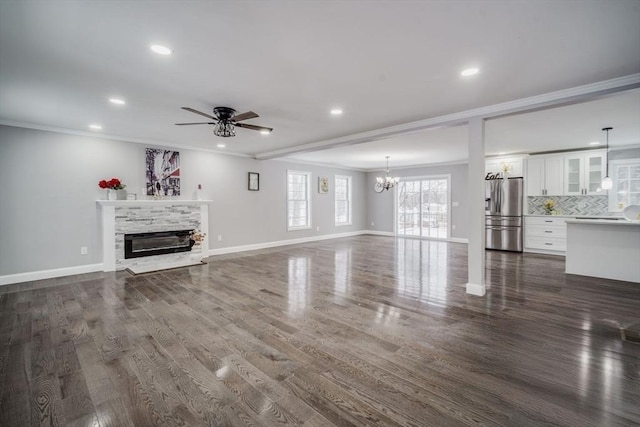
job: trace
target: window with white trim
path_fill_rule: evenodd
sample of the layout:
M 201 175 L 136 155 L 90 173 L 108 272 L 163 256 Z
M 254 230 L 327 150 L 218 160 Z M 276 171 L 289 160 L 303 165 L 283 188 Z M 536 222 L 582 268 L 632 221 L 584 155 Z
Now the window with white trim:
M 352 176 L 347 176 L 335 175 L 335 226 L 346 225 L 351 225 L 352 221 L 351 218 L 351 200 Z
M 640 159 L 622 159 L 620 160 L 614 160 L 610 162 L 611 177 L 613 182 L 613 188 L 608 191 L 609 195 L 609 212 L 620 212 L 629 205 L 636 205 L 640 204 Z
M 290 231 L 294 230 L 307 229 L 311 228 L 311 172 L 294 171 L 288 170 L 287 173 L 287 230 Z

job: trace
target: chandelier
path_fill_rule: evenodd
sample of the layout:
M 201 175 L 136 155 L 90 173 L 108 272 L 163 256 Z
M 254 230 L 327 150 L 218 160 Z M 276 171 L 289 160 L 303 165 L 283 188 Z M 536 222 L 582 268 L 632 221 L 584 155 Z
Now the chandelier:
M 388 190 L 392 188 L 399 182 L 400 178 L 396 177 L 390 176 L 389 161 L 390 156 L 386 156 L 386 162 L 387 166 L 385 171 L 387 176 L 383 177 L 376 177 L 376 184 L 375 188 L 377 192 L 381 192 L 384 190 Z
M 220 120 L 215 126 L 213 131 L 214 135 L 221 137 L 235 137 L 236 135 L 235 131 L 235 127 L 230 121 L 224 120 Z

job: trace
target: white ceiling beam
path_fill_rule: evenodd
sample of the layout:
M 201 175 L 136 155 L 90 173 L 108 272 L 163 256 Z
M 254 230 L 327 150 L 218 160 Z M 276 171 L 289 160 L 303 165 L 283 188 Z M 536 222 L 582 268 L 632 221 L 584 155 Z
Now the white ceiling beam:
M 471 118 L 478 117 L 489 119 L 579 103 L 591 99 L 625 91 L 640 87 L 640 72 L 632 75 L 530 97 L 489 106 L 388 127 L 327 140 L 319 141 L 256 154 L 255 158 L 261 160 L 271 159 L 305 152 L 316 151 L 374 141 L 400 135 L 441 127 L 447 127 L 464 124 Z

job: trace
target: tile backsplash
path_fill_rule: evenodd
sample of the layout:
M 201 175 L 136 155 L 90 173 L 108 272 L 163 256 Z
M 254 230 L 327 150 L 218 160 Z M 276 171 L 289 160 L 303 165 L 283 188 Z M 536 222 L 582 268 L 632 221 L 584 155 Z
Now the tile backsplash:
M 557 215 L 580 215 L 589 216 L 608 215 L 608 195 L 596 195 L 594 196 L 531 196 L 527 197 L 528 205 L 528 214 L 541 215 L 546 213 L 543 207 L 544 202 L 549 199 L 555 201 L 555 208 Z

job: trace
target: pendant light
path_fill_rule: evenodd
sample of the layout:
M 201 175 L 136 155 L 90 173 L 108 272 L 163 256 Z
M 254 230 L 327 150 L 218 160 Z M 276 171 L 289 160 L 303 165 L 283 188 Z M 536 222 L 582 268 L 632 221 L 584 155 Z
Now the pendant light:
M 606 127 L 601 130 L 606 132 L 606 174 L 602 181 L 601 186 L 602 190 L 608 190 L 612 189 L 613 185 L 613 180 L 609 177 L 608 172 L 608 165 L 609 143 L 609 131 L 613 129 L 612 127 Z

